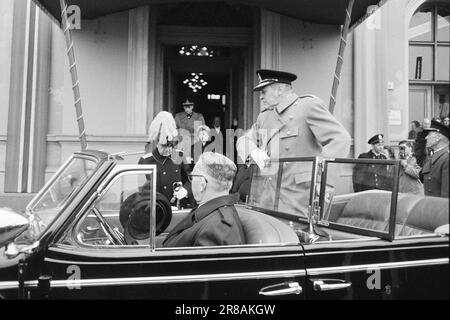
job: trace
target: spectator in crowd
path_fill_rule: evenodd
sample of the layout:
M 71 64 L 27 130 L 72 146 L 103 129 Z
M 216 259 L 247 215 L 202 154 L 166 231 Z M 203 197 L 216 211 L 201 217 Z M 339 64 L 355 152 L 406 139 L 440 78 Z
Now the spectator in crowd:
M 353 187 L 355 192 L 359 192 L 374 189 L 383 189 L 381 190 L 390 189 L 386 185 L 386 180 L 389 176 L 386 165 L 364 164 L 356 164 L 353 170 Z M 368 143 L 373 147 L 369 152 L 360 154 L 358 158 L 361 159 L 376 159 L 387 160 L 389 156 L 388 150 L 384 146 L 384 134 L 377 134 L 368 140 Z
M 448 116 L 443 119 L 443 124 L 448 127 L 450 127 L 450 120 Z
M 408 139 L 414 140 L 416 137 L 418 131 L 420 131 L 420 127 L 421 127 L 419 122 L 415 120 L 411 122 L 411 126 L 410 127 L 411 129 L 408 134 Z
M 426 142 L 425 138 L 427 134 L 424 130 L 425 128 L 429 128 L 431 124 L 431 121 L 427 118 L 425 118 L 422 123 L 422 127 L 417 132 L 414 144 L 414 154 L 416 158 L 417 162 L 418 165 L 422 167 L 426 159 L 427 159 L 428 153 L 426 146 Z
M 174 152 L 174 148 L 177 144 L 177 138 L 178 134 L 173 116 L 169 112 L 162 111 L 156 115 L 149 127 L 149 142 L 146 146 L 147 151 L 151 149 L 152 151 L 140 158 L 139 164 L 155 164 L 157 169 L 157 179 L 156 183 L 157 187 L 156 191 L 164 195 L 172 204 L 177 205 L 176 200 L 180 200 L 180 206 L 194 206 L 195 202 L 190 191 L 190 184 L 188 180 L 187 173 L 183 169 L 182 165 L 175 162 L 172 158 Z M 150 146 L 154 146 L 152 150 Z
M 236 165 L 229 159 L 218 153 L 206 152 L 201 155 L 190 176 L 194 196 L 199 205 L 196 209 L 192 210 L 188 216 L 172 229 L 163 243 L 164 247 L 216 246 L 223 245 L 234 245 L 245 244 L 245 236 L 241 222 L 235 206 L 237 199 L 236 195 L 230 195 L 229 193 L 236 170 Z
M 406 193 L 422 195 L 424 194 L 424 190 L 423 185 L 419 178 L 419 176 L 421 169 L 412 153 L 412 143 L 408 141 L 404 140 L 399 142 L 399 155 L 400 163 L 399 186 L 399 192 Z
M 436 121 L 432 121 L 431 126 L 424 131 L 427 133 L 426 140 L 426 146 L 433 150 L 433 155 L 427 159 L 422 170 L 422 174 L 424 183 L 425 195 L 439 197 L 449 197 L 449 145 L 450 129 L 446 126 Z
M 203 125 L 198 127 L 196 131 L 197 133 L 197 137 L 196 141 L 192 147 L 191 154 L 193 158 L 193 164 L 197 163 L 198 160 L 201 155 L 205 152 L 215 152 L 215 145 L 212 143 L 211 138 L 211 131 L 209 127 L 205 125 Z
M 192 144 L 195 144 L 194 137 L 196 128 L 201 125 L 205 125 L 205 121 L 203 115 L 200 113 L 194 112 L 194 103 L 188 100 L 183 103 L 184 112 L 177 113 L 175 116 L 175 120 L 177 129 L 183 129 L 179 132 L 182 137 L 185 133 L 189 132 L 191 140 L 189 144 L 189 149 Z M 185 139 L 185 137 L 182 138 Z
M 223 127 L 222 126 L 222 122 L 220 117 L 216 115 L 213 119 L 211 133 L 211 140 L 215 145 L 214 147 L 216 152 L 226 155 L 225 138 L 225 131 Z

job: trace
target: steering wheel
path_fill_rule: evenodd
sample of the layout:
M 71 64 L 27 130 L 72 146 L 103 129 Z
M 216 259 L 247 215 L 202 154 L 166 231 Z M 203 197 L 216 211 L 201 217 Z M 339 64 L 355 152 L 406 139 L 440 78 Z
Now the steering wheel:
M 149 238 L 151 205 L 151 196 L 147 193 L 136 192 L 127 198 L 123 203 L 120 210 L 120 222 L 124 228 L 125 240 L 128 245 L 136 241 L 133 240 L 143 240 Z M 156 193 L 156 228 L 155 232 L 157 236 L 166 229 L 170 223 L 172 218 L 172 212 L 170 204 L 167 198 L 162 193 Z

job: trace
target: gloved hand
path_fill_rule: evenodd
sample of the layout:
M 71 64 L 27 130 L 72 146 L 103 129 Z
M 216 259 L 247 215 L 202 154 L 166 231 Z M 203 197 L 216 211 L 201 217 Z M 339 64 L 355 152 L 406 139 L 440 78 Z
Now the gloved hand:
M 256 149 L 252 151 L 250 155 L 255 162 L 261 170 L 270 162 L 270 158 L 266 153 L 266 152 L 260 149 Z
M 180 200 L 188 196 L 188 192 L 184 187 L 180 187 L 176 189 L 175 188 L 173 195 L 173 202 L 175 198 L 176 199 Z

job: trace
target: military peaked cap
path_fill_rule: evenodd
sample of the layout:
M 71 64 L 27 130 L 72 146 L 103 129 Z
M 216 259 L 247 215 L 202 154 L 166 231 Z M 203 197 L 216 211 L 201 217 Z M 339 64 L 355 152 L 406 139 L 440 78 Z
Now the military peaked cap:
M 276 83 L 281 83 L 290 84 L 297 79 L 296 75 L 291 73 L 279 71 L 262 69 L 264 70 L 259 70 L 256 72 L 258 77 L 259 82 L 257 86 L 254 88 L 254 91 L 259 91 L 264 87 L 271 84 Z

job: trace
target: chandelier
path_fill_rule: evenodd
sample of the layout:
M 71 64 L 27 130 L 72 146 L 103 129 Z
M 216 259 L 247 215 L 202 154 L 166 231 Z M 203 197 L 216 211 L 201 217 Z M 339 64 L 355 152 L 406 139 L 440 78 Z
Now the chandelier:
M 183 56 L 192 56 L 209 57 L 213 57 L 215 51 L 211 50 L 210 50 L 206 47 L 205 46 L 201 47 L 197 45 L 193 45 L 191 46 L 184 46 L 179 50 L 179 54 Z
M 185 79 L 183 82 L 183 84 L 187 85 L 191 88 L 193 92 L 197 92 L 207 85 L 208 84 L 205 80 L 200 77 L 203 76 L 203 73 L 191 73 L 189 78 Z

